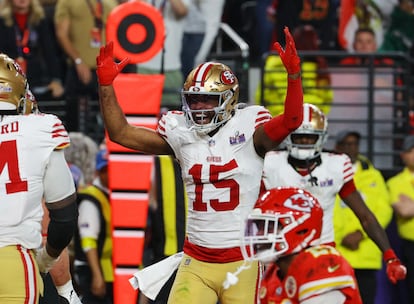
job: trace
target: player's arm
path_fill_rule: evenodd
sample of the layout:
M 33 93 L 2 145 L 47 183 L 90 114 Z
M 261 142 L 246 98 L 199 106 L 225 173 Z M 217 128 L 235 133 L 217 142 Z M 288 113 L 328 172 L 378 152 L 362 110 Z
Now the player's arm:
M 44 185 L 44 195 L 50 219 L 47 230 L 47 237 L 45 246 L 37 251 L 36 258 L 41 272 L 48 272 L 53 265 L 57 260 L 62 251 L 65 249 L 72 239 L 77 220 L 78 212 L 76 201 L 76 194 L 73 179 L 64 156 L 64 152 L 61 150 L 52 152 L 47 165 L 45 175 L 43 179 Z
M 375 216 L 367 206 L 358 191 L 355 190 L 344 197 L 341 196 L 342 200 L 350 207 L 358 218 L 364 230 L 367 234 L 376 244 L 383 253 L 383 258 L 387 265 L 387 275 L 391 282 L 396 283 L 396 281 L 404 279 L 406 275 L 406 268 L 402 264 L 391 247 L 385 231 L 381 226 Z M 343 187 L 352 187 L 354 181 L 350 181 Z
M 109 41 L 108 45 L 101 47 L 99 56 L 97 58 L 97 71 L 99 86 L 99 94 L 100 106 L 106 129 L 111 140 L 123 146 L 150 154 L 173 154 L 173 151 L 167 142 L 159 135 L 155 131 L 151 129 L 132 125 L 128 123 L 122 110 L 117 100 L 114 89 L 112 85 L 113 80 L 129 61 L 128 57 L 117 64 L 113 59 L 113 43 Z
M 288 80 L 287 92 L 285 102 L 284 113 L 275 117 L 257 129 L 254 135 L 254 141 L 257 153 L 263 157 L 266 152 L 275 148 L 293 131 L 301 125 L 303 118 L 303 95 L 302 84 L 300 74 L 300 59 L 297 53 L 294 40 L 287 27 L 285 28 L 286 44 L 285 50 L 277 42 L 275 46 L 280 56 L 288 74 L 287 78 Z

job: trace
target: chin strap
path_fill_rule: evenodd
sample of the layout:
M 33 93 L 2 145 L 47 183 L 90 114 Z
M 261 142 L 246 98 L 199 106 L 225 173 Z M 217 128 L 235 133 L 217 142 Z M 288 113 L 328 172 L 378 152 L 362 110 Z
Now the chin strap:
M 232 286 L 237 284 L 239 279 L 237 277 L 242 271 L 250 268 L 252 263 L 250 262 L 244 261 L 242 265 L 238 267 L 236 271 L 232 273 L 231 272 L 227 272 L 226 279 L 223 283 L 223 288 L 226 289 L 230 288 Z

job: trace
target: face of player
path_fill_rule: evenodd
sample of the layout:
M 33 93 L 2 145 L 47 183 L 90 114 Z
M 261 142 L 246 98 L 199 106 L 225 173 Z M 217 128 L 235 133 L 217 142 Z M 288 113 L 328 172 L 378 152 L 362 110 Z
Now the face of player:
M 215 109 L 219 105 L 219 101 L 220 95 L 196 94 L 191 94 L 186 96 L 186 101 L 192 113 L 193 118 L 194 122 L 201 125 L 210 123 L 216 114 Z
M 354 47 L 355 52 L 359 52 L 372 53 L 377 51 L 377 45 L 375 36 L 371 33 L 367 32 L 359 32 L 355 38 Z
M 316 143 L 318 139 L 318 135 L 314 134 L 292 134 L 291 137 L 292 141 L 294 144 L 303 145 L 312 145 Z

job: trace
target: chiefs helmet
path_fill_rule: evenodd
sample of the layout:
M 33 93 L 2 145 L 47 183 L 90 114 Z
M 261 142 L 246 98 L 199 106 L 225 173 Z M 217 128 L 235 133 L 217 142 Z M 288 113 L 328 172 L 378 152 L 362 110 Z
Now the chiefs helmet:
M 221 63 L 212 62 L 208 62 L 199 65 L 190 72 L 184 84 L 181 96 L 182 96 L 183 110 L 185 113 L 188 126 L 203 134 L 207 134 L 223 124 L 232 117 L 238 102 L 239 94 L 239 85 L 238 80 L 229 67 Z M 212 98 L 217 99 L 218 105 L 212 109 L 190 109 L 191 102 L 204 101 Z M 202 123 L 204 117 L 211 117 L 210 122 Z
M 328 126 L 328 122 L 326 117 L 320 109 L 314 105 L 305 103 L 303 106 L 303 120 L 301 125 L 293 132 L 287 137 L 285 141 L 286 145 L 289 155 L 297 159 L 303 160 L 308 159 L 312 159 L 318 156 L 321 152 L 326 141 L 328 137 L 327 130 Z M 314 135 L 318 138 L 314 144 L 302 144 L 294 143 L 292 137 L 304 134 L 309 135 Z
M 27 82 L 26 77 L 20 66 L 12 59 L 5 54 L 0 54 L 0 110 L 15 110 L 19 111 L 23 104 L 26 92 L 26 88 Z
M 322 226 L 323 210 L 316 198 L 306 191 L 295 187 L 277 187 L 269 190 L 259 197 L 252 211 L 248 214 L 243 229 L 243 233 L 241 249 L 245 260 L 259 260 L 266 263 L 276 260 L 279 257 L 289 255 L 300 251 L 305 248 L 319 244 Z

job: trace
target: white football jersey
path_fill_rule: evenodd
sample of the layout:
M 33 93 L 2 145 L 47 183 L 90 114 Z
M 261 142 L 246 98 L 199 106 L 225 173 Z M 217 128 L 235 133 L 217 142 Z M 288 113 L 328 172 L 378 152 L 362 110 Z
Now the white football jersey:
M 18 244 L 30 249 L 37 248 L 41 245 L 41 222 L 43 214 L 42 204 L 43 190 L 43 180 L 49 158 L 54 149 L 63 149 L 69 145 L 69 137 L 61 121 L 55 115 L 37 114 L 32 114 L 26 116 L 16 115 L 0 117 L 0 247 Z
M 238 247 L 240 243 L 240 228 L 246 215 L 254 205 L 258 197 L 264 159 L 257 155 L 253 142 L 253 135 L 256 127 L 271 119 L 269 112 L 262 106 L 249 106 L 243 109 L 237 109 L 234 116 L 225 124 L 218 131 L 214 136 L 202 135 L 187 126 L 184 113 L 177 111 L 168 112 L 159 122 L 158 131 L 166 140 L 172 148 L 181 166 L 182 174 L 188 197 L 187 237 L 191 243 L 208 248 L 227 248 Z
M 336 196 L 346 182 L 352 180 L 354 175 L 351 161 L 346 154 L 338 154 L 326 152 L 321 152 L 321 164 L 316 167 L 311 173 L 312 177 L 316 178 L 317 185 L 311 183 L 311 176 L 307 173 L 304 177 L 296 171 L 288 162 L 288 151 L 270 151 L 265 155 L 263 174 L 263 181 L 266 189 L 282 186 L 291 186 L 301 188 L 307 190 L 316 197 L 324 210 L 323 225 L 321 236 L 322 243 L 327 243 L 334 242 L 333 219 L 333 213 Z

